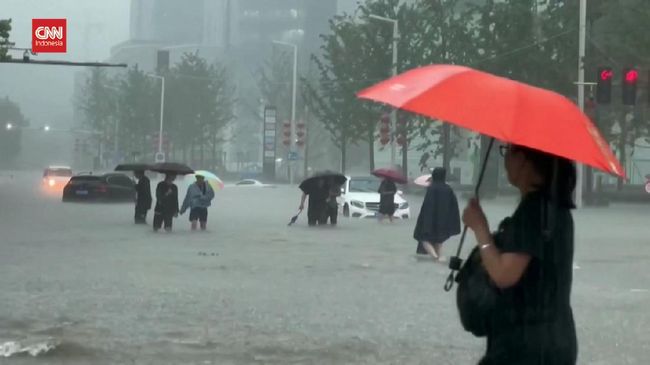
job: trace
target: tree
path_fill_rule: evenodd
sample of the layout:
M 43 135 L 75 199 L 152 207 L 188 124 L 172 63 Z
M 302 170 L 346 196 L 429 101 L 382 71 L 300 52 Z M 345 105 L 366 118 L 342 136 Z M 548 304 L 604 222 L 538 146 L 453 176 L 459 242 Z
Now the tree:
M 91 69 L 87 75 L 85 82 L 82 88 L 82 92 L 75 101 L 76 106 L 83 116 L 83 124 L 89 129 L 93 131 L 97 144 L 98 152 L 98 156 L 102 156 L 102 146 L 103 142 L 107 141 L 107 136 L 113 136 L 115 131 L 117 103 L 117 90 L 114 84 L 114 80 L 109 77 L 105 69 L 96 67 Z
M 120 149 L 124 152 L 135 152 L 142 153 L 144 148 L 149 150 L 149 145 L 147 142 L 147 136 L 158 129 L 159 86 L 141 70 L 137 66 L 129 69 L 123 76 L 118 76 L 114 83 L 118 87 L 116 117 L 119 122 L 119 131 Z
M 0 60 L 10 59 L 12 57 L 8 53 L 8 48 L 14 44 L 9 41 L 9 36 L 11 29 L 11 19 L 0 19 Z
M 234 117 L 234 88 L 228 79 L 228 73 L 224 66 L 216 64 L 209 64 L 197 54 L 186 53 L 182 56 L 181 61 L 173 66 L 166 78 L 169 92 L 166 91 L 165 109 L 165 120 L 169 121 L 169 126 L 175 146 L 180 147 L 184 161 L 188 151 L 193 164 L 195 162 L 197 146 L 201 165 L 205 162 L 205 147 L 212 144 L 213 159 L 216 159 L 216 145 L 223 140 L 218 137 L 222 130 Z
M 419 0 L 414 7 L 417 14 L 413 38 L 405 50 L 410 56 L 404 59 L 404 68 L 411 68 L 427 64 L 450 64 L 471 65 L 476 62 L 480 55 L 477 45 L 477 9 L 465 5 L 465 1 L 457 0 Z M 440 121 L 432 121 L 427 118 L 415 117 L 409 132 L 412 138 L 419 136 L 425 140 L 416 147 L 418 151 L 424 151 L 435 158 L 441 156 L 444 169 L 450 170 L 451 159 L 457 156 L 460 147 L 466 142 L 462 136 L 460 129 L 448 123 Z
M 21 148 L 21 127 L 28 125 L 28 122 L 22 113 L 18 104 L 14 102 L 7 97 L 0 99 L 0 164 L 5 165 L 10 165 L 20 152 Z
M 330 20 L 331 34 L 320 36 L 323 40 L 322 51 L 322 58 L 312 57 L 318 71 L 318 83 L 303 79 L 304 88 L 302 93 L 306 103 L 312 112 L 330 134 L 331 140 L 341 152 L 341 171 L 345 173 L 348 145 L 358 142 L 363 132 L 357 121 L 365 116 L 355 95 L 359 88 L 358 77 L 363 78 L 364 74 L 362 51 L 360 46 L 363 42 L 363 35 L 359 30 L 352 16 L 346 14 L 336 16 Z

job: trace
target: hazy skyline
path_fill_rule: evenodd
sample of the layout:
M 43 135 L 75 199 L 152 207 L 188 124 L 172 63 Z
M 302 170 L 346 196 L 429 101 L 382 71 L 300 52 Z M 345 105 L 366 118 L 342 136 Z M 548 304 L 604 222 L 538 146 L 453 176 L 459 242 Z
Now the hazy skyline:
M 66 18 L 68 30 L 67 41 L 67 52 L 63 54 L 40 54 L 33 59 L 52 59 L 78 61 L 102 61 L 109 57 L 112 46 L 129 38 L 129 14 L 130 0 L 2 0 L 1 19 L 12 18 L 10 38 L 19 47 L 27 48 L 31 46 L 31 18 Z M 80 67 L 43 66 L 2 64 L 0 68 L 0 97 L 8 96 L 19 104 L 24 114 L 34 126 L 47 124 L 64 126 L 72 120 L 72 96 L 74 73 L 85 69 Z M 21 52 L 10 52 L 15 59 L 22 57 Z

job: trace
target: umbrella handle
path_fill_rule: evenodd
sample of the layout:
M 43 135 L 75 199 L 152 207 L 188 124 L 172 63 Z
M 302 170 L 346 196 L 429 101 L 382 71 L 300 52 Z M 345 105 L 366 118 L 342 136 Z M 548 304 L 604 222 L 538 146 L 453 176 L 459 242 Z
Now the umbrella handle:
M 459 245 L 455 256 L 451 257 L 449 263 L 450 273 L 444 285 L 444 290 L 448 292 L 453 288 L 456 272 L 460 270 L 463 261 L 460 256 L 468 229 L 468 227 L 464 226 Z M 487 165 L 488 160 L 496 138 L 491 138 L 487 150 L 487 152 L 483 160 L 478 180 L 474 192 L 474 197 L 478 199 L 479 198 L 480 188 L 482 184 Z

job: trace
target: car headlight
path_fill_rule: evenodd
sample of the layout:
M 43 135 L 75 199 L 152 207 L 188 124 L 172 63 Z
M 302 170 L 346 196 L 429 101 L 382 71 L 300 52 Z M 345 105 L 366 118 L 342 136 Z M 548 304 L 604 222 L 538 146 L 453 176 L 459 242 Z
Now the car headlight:
M 409 208 L 409 206 L 408 202 L 404 202 L 399 205 L 399 209 L 401 210 Z
M 365 205 L 364 203 L 360 201 L 352 200 L 350 204 L 355 207 L 363 209 L 364 207 L 365 209 Z
M 51 179 L 48 180 L 48 185 L 50 186 L 54 186 L 55 184 L 55 180 Z

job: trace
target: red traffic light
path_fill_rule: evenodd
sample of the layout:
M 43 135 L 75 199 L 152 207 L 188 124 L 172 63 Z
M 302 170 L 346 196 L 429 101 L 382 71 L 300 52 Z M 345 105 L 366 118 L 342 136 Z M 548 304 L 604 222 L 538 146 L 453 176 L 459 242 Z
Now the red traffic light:
M 610 69 L 602 69 L 600 72 L 600 79 L 603 81 L 607 81 L 612 79 L 613 75 L 613 71 Z
M 629 69 L 628 71 L 627 69 L 624 75 L 624 79 L 626 83 L 636 83 L 638 79 L 638 71 L 635 69 Z

